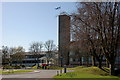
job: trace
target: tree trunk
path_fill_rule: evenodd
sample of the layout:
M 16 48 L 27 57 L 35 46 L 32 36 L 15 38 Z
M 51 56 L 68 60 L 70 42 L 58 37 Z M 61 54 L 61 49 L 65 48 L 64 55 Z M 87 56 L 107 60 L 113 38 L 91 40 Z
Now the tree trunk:
M 110 65 L 110 75 L 115 75 L 115 69 L 114 71 L 115 65 L 116 64 L 112 63 Z
M 20 61 L 20 65 L 22 65 L 22 63 L 24 62 Z
M 96 63 L 95 58 L 96 57 L 92 56 L 92 66 L 96 66 Z
M 104 56 L 100 55 L 96 57 L 96 59 L 98 62 L 98 66 L 101 70 L 102 69 L 102 65 L 103 57 Z
M 37 68 L 39 68 L 39 58 L 37 56 Z
M 89 64 L 89 60 L 87 55 L 86 57 L 86 66 L 90 65 Z
M 109 63 L 106 58 L 106 67 L 108 67 L 109 69 L 110 65 Z
M 99 65 L 98 66 L 101 70 L 102 66 L 102 60 L 99 60 Z
M 80 67 L 82 65 L 82 61 L 80 56 L 79 58 L 79 63 Z
M 47 64 L 49 64 L 49 60 L 47 58 Z

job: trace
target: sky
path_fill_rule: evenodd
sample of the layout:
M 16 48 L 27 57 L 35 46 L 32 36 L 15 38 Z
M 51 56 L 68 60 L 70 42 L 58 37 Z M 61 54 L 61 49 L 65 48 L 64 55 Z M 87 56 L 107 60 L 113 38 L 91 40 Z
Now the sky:
M 2 45 L 9 46 L 7 47 L 12 47 L 23 46 L 28 52 L 29 47 L 32 42 L 40 42 L 42 41 L 43 43 L 48 40 L 54 40 L 54 42 L 57 46 L 58 44 L 58 15 L 62 12 L 64 11 L 70 14 L 71 13 L 76 11 L 76 3 L 74 2 L 3 2 L 2 5 Z M 60 5 L 61 9 L 57 10 L 54 9 L 57 7 L 59 7 Z

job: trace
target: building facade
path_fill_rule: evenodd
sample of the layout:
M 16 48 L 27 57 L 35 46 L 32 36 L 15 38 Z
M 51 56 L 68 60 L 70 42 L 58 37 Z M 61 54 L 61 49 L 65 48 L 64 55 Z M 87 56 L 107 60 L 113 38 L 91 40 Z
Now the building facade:
M 70 17 L 66 15 L 59 15 L 59 40 L 58 38 L 59 42 L 59 64 L 61 64 L 61 66 L 64 65 L 68 65 L 69 63 L 69 55 L 68 57 L 69 53 L 69 49 L 70 37 Z
M 59 62 L 60 66 L 69 65 L 74 65 L 76 66 L 81 65 L 85 65 L 87 64 L 88 66 L 92 65 L 92 56 L 84 56 L 78 55 L 78 53 L 71 48 L 76 46 L 73 45 L 76 44 L 76 45 L 78 44 L 74 41 L 71 41 L 70 32 L 70 25 L 71 27 L 70 22 L 71 21 L 70 16 L 66 15 L 59 15 L 59 33 L 58 31 L 59 37 L 58 36 L 59 40 L 58 38 L 59 48 Z M 115 61 L 116 67 L 120 67 L 120 50 L 119 48 L 118 53 L 116 59 L 116 63 Z M 105 66 L 107 65 L 106 63 L 106 59 L 107 58 L 103 57 L 103 62 L 101 63 Z M 96 59 L 96 64 L 98 64 L 97 60 Z
M 34 66 L 38 64 L 41 65 L 42 64 L 46 64 L 46 54 L 44 53 L 40 53 L 36 55 L 32 54 L 28 52 L 25 52 L 24 57 L 22 60 L 22 61 L 19 62 L 18 60 L 14 59 L 12 61 L 12 65 L 18 65 L 31 66 L 29 67 Z
M 10 54 L 12 55 L 7 54 L 7 57 L 4 59 L 7 60 L 7 61 L 2 62 L 3 67 L 5 65 L 14 65 L 12 66 L 17 65 L 22 65 L 31 67 L 40 64 L 38 65 L 47 64 L 52 65 L 56 64 L 56 60 L 58 55 L 56 53 L 55 55 L 54 52 L 50 54 L 53 54 L 54 57 L 52 57 L 48 59 L 48 57 L 47 52 L 43 52 L 45 51 L 41 52 L 40 52 L 36 54 L 29 52 L 25 52 L 21 55 L 23 56 L 16 54 L 18 55 L 14 54 Z

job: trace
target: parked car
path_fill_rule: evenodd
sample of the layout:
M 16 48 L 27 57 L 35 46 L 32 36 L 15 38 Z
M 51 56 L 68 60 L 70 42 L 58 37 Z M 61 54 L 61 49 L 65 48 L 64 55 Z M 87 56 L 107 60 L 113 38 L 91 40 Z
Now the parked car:
M 42 64 L 42 69 L 46 69 L 48 65 L 49 64 Z

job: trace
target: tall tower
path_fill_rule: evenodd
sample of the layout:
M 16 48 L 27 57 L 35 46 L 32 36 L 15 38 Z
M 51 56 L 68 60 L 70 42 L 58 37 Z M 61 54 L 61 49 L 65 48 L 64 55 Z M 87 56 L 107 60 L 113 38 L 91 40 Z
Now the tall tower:
M 69 51 L 70 37 L 70 16 L 66 15 L 59 15 L 59 34 L 58 32 L 59 36 L 59 40 L 58 38 L 59 42 L 58 41 L 59 45 L 59 63 L 61 66 L 66 65 L 70 64 L 69 63 Z

